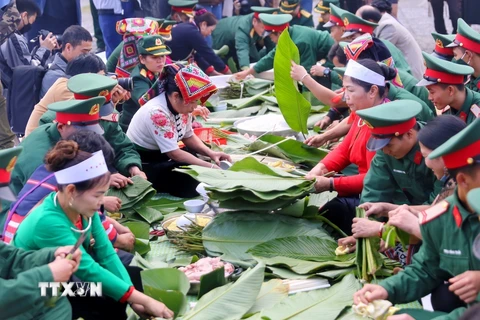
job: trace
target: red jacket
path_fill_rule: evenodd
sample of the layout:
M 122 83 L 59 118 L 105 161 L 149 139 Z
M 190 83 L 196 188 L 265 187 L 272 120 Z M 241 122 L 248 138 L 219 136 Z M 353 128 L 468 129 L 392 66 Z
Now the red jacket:
M 334 188 L 338 193 L 339 196 L 349 196 L 361 194 L 363 187 L 363 180 L 370 166 L 371 161 L 376 152 L 371 152 L 366 149 L 366 145 L 371 135 L 371 131 L 353 111 L 350 115 L 349 122 L 353 124 L 348 133 L 343 141 L 321 161 L 329 171 L 334 171 L 339 172 L 352 163 L 358 166 L 359 175 L 334 178 Z

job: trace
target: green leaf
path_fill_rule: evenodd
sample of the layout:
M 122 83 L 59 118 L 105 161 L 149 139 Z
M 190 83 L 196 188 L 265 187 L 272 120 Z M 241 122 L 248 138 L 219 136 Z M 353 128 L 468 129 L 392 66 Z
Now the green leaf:
M 290 76 L 291 63 L 292 59 L 296 64 L 300 64 L 300 57 L 298 49 L 290 37 L 289 32 L 284 32 L 280 35 L 274 60 L 274 77 L 276 97 L 283 116 L 288 125 L 294 130 L 306 134 L 308 133 L 307 122 L 311 107 L 310 103 L 305 98 L 297 89 L 297 84 Z
M 346 255 L 345 261 L 332 261 L 320 262 L 308 261 L 286 257 L 280 256 L 270 258 L 260 257 L 254 257 L 259 261 L 263 261 L 269 268 L 270 266 L 287 268 L 292 271 L 296 273 L 301 275 L 312 274 L 326 270 L 336 268 L 347 268 L 351 267 L 355 265 L 355 258 L 350 257 L 350 255 Z
M 203 231 L 203 244 L 207 252 L 211 256 L 219 256 L 224 255 L 223 260 L 235 263 L 239 263 L 243 266 L 250 266 L 255 263 L 251 254 L 247 253 L 247 250 L 259 244 L 273 239 L 291 236 L 313 236 L 321 238 L 327 238 L 329 237 L 321 227 L 322 223 L 295 218 L 287 216 L 241 212 L 226 212 L 216 216 L 209 225 L 207 225 Z
M 187 299 L 185 295 L 178 291 L 172 290 L 163 290 L 153 287 L 144 284 L 144 293 L 152 298 L 156 300 L 164 303 L 168 308 L 174 312 L 174 319 L 183 314 L 184 314 L 187 309 L 188 304 Z
M 149 238 L 149 226 L 147 223 L 140 221 L 133 221 L 131 222 L 125 222 L 123 225 L 129 228 L 132 233 L 134 234 L 137 239 L 143 239 L 148 240 Z
M 198 294 L 198 299 L 199 299 L 204 295 L 214 289 L 221 286 L 225 285 L 227 281 L 226 282 L 225 273 L 225 269 L 226 268 L 223 267 L 216 269 L 209 273 L 205 274 L 200 277 L 200 286 Z
M 288 297 L 289 286 L 284 284 L 281 280 L 275 279 L 270 280 L 270 281 L 263 283 L 254 305 L 250 309 L 247 313 L 249 314 L 253 314 L 272 307 L 287 297 Z
M 143 206 L 143 207 L 136 208 L 134 209 L 136 213 L 137 213 L 150 224 L 154 222 L 163 220 L 163 214 L 159 211 L 152 208 L 147 207 Z
M 270 273 L 266 273 L 266 276 L 271 276 L 278 277 L 283 279 L 298 280 L 303 280 L 315 277 L 315 275 L 301 275 L 287 269 L 269 266 L 266 268 L 271 271 L 271 275 Z
M 237 281 L 215 289 L 204 295 L 198 302 L 193 309 L 182 318 L 184 320 L 231 320 L 240 319 L 253 306 L 261 288 L 264 277 L 264 272 L 265 266 L 260 262 L 255 268 L 245 271 Z
M 248 250 L 248 252 L 255 256 L 268 257 L 282 256 L 309 261 L 331 261 L 336 260 L 335 250 L 337 247 L 337 243 L 330 238 L 321 238 L 309 236 L 299 236 L 295 237 L 287 237 L 274 239 L 260 244 Z
M 305 218 L 306 217 L 314 217 L 318 215 L 320 208 L 321 208 L 327 203 L 336 197 L 339 194 L 336 192 L 329 192 L 325 192 L 312 194 L 308 197 L 308 203 L 304 213 Z
M 140 272 L 143 286 L 149 286 L 157 289 L 164 290 L 173 290 L 178 291 L 186 295 L 190 288 L 190 284 L 189 280 L 185 274 L 181 271 L 177 269 L 173 268 L 160 268 L 158 269 L 144 270 Z
M 328 279 L 333 281 L 337 281 L 342 278 L 346 275 L 352 273 L 352 274 L 356 271 L 356 267 L 350 267 L 348 268 L 340 269 L 323 271 L 316 274 L 317 276 Z
M 342 312 L 344 308 L 353 304 L 353 294 L 362 287 L 353 275 L 347 275 L 341 282 L 329 288 L 325 289 L 299 293 L 282 300 L 271 308 L 263 310 L 260 314 L 261 319 L 273 319 L 277 320 L 288 319 L 294 320 L 313 319 L 319 319 L 319 315 L 323 319 L 336 319 L 338 315 Z
M 139 267 L 144 270 L 149 269 L 162 268 L 166 268 L 170 266 L 165 262 L 158 259 L 152 258 L 151 257 L 148 261 L 141 256 L 138 252 L 135 252 L 134 258 L 133 258 L 131 264 L 130 262 L 130 266 L 135 266 Z

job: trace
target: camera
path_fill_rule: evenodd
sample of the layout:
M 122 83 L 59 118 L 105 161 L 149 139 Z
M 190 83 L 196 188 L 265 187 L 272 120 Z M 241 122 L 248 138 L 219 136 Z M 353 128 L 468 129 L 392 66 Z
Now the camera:
M 117 80 L 118 84 L 119 85 L 124 89 L 130 92 L 133 91 L 133 80 L 131 77 L 127 78 L 118 78 L 118 75 L 115 73 L 110 72 L 106 74 L 106 76 L 110 77 L 114 77 Z
M 48 35 L 50 32 L 50 31 L 43 29 L 39 31 L 37 36 L 29 41 L 33 43 L 38 42 L 39 42 L 40 38 L 45 39 Z M 62 43 L 62 35 L 52 35 L 57 38 L 56 39 L 59 47 L 61 47 Z

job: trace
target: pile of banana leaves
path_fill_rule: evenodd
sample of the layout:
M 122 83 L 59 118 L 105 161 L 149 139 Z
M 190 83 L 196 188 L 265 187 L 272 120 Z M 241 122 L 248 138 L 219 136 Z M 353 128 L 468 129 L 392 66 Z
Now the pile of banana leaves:
M 273 81 L 254 78 L 253 79 L 243 80 L 239 82 L 231 81 L 228 87 L 219 90 L 220 92 L 220 99 L 223 100 L 238 99 L 243 97 L 245 98 L 257 95 L 266 91 L 272 93 L 273 91 Z

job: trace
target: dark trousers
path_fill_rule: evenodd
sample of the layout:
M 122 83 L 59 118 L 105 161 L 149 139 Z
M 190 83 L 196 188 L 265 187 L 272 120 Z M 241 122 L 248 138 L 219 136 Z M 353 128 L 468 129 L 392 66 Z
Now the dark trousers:
M 462 307 L 466 307 L 466 304 L 456 295 L 448 289 L 450 283 L 444 283 L 435 289 L 431 294 L 431 300 L 432 306 L 435 311 L 439 311 L 449 313 L 458 308 Z
M 453 28 L 453 33 L 456 33 L 457 25 L 457 21 L 460 16 L 460 4 L 459 0 L 434 0 L 430 0 L 432 7 L 434 18 L 434 24 L 436 32 L 443 34 L 447 34 L 444 18 L 443 12 L 444 8 L 444 1 L 448 3 L 450 19 L 451 19 Z
M 356 208 L 359 204 L 359 197 L 358 196 L 354 197 L 338 197 L 330 201 L 322 207 L 319 211 L 321 213 L 327 211 L 323 216 L 343 231 L 346 235 L 352 235 L 351 227 L 352 227 L 352 219 L 356 217 Z
M 106 56 L 107 59 L 113 51 L 123 39 L 123 36 L 117 33 L 116 29 L 116 25 L 117 21 L 127 18 L 131 18 L 134 14 L 135 7 L 133 1 L 127 2 L 122 2 L 122 7 L 124 11 L 123 15 L 119 14 L 109 13 L 107 11 L 99 10 L 98 13 L 99 24 L 103 35 L 103 40 L 105 44 Z
M 94 36 L 96 40 L 97 49 L 105 49 L 105 43 L 103 37 L 102 31 L 100 27 L 98 14 L 97 10 L 94 5 L 93 0 L 89 0 L 90 4 L 90 8 L 92 16 L 94 29 Z
M 198 196 L 198 194 L 195 190 L 198 185 L 197 181 L 186 174 L 173 171 L 177 167 L 189 165 L 186 163 L 182 163 L 171 160 L 165 155 L 161 154 L 160 151 L 153 151 L 137 150 L 141 157 L 143 170 L 154 188 L 160 193 L 168 193 L 176 197 L 189 198 Z

